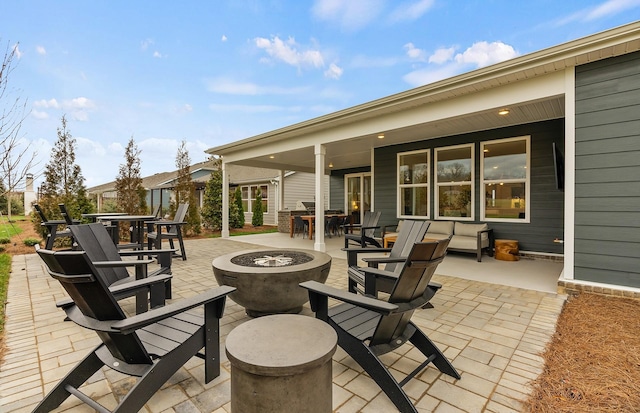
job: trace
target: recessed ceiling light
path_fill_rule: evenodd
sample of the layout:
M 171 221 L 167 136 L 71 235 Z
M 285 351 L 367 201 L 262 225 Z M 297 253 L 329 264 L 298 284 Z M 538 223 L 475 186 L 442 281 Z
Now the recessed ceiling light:
M 276 157 L 274 155 L 270 155 L 269 157 L 270 159 L 274 159 Z
M 331 161 L 328 166 L 330 167 L 328 168 L 333 168 L 333 164 Z
M 510 112 L 510 110 L 506 108 L 502 109 L 498 112 L 499 115 L 504 116 L 509 114 Z
M 378 137 L 378 139 L 384 139 L 385 137 L 385 135 L 383 134 L 379 134 Z

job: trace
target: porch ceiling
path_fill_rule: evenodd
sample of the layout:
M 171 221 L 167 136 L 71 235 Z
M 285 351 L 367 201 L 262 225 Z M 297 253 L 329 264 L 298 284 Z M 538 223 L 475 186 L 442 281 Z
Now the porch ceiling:
M 325 165 L 326 171 L 367 166 L 371 164 L 371 149 L 405 143 L 419 140 L 430 139 L 541 121 L 564 118 L 564 96 L 560 95 L 541 100 L 509 106 L 510 113 L 504 117 L 497 114 L 499 107 L 471 114 L 412 125 L 408 127 L 379 131 L 384 134 L 384 139 L 378 139 L 378 133 L 355 136 L 345 136 L 338 142 L 325 143 L 326 151 Z M 249 166 L 276 169 L 315 172 L 315 158 L 313 145 L 291 150 L 277 151 L 264 155 L 244 159 L 234 163 Z

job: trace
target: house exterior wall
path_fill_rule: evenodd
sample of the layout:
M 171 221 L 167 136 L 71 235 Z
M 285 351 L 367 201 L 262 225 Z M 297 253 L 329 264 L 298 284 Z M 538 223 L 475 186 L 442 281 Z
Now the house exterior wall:
M 476 222 L 480 222 L 480 155 L 480 142 L 527 135 L 531 135 L 530 174 L 530 215 L 528 223 L 518 222 L 489 222 L 489 226 L 494 229 L 495 238 L 517 239 L 521 250 L 545 253 L 563 253 L 563 245 L 553 241 L 557 238 L 562 238 L 564 223 L 564 197 L 562 192 L 556 188 L 555 173 L 551 143 L 555 142 L 560 148 L 564 148 L 564 121 L 560 119 L 550 121 L 522 125 L 422 141 L 376 149 L 375 154 L 374 182 L 375 190 L 375 210 L 382 212 L 379 224 L 383 226 L 397 223 L 397 153 L 417 150 L 430 149 L 431 154 L 430 171 L 431 178 L 429 215 L 431 220 L 435 215 L 433 175 L 435 174 L 433 149 L 471 143 L 474 143 L 474 189 L 475 195 L 474 216 Z
M 297 172 L 285 177 L 284 196 L 284 205 L 279 208 L 282 210 L 295 210 L 296 208 L 297 201 L 304 201 L 315 202 L 315 175 L 310 173 L 301 172 Z M 329 190 L 329 183 L 325 187 L 325 200 L 328 206 L 328 200 L 330 195 Z
M 575 193 L 575 248 L 574 279 L 634 287 L 640 287 L 640 51 L 630 54 L 604 60 L 577 67 L 575 92 L 576 96 Z

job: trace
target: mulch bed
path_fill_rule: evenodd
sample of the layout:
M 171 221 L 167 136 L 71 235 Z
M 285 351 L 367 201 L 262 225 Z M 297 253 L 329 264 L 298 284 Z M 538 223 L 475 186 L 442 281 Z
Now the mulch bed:
M 583 293 L 568 300 L 558 320 L 555 334 L 543 354 L 545 365 L 543 373 L 533 382 L 534 390 L 525 404 L 526 412 L 640 412 L 640 301 L 592 294 Z

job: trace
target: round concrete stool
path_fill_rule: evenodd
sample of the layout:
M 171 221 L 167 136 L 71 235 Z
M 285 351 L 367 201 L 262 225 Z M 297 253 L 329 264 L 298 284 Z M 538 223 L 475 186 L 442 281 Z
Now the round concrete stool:
M 284 314 L 265 316 L 247 321 L 231 331 L 226 340 L 226 353 L 231 365 L 231 412 L 252 413 L 284 412 L 327 413 L 332 412 L 332 357 L 336 350 L 337 336 L 334 330 L 324 322 L 309 316 Z

